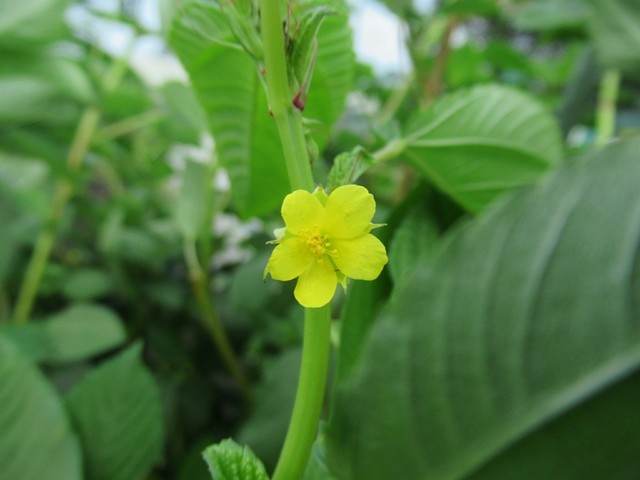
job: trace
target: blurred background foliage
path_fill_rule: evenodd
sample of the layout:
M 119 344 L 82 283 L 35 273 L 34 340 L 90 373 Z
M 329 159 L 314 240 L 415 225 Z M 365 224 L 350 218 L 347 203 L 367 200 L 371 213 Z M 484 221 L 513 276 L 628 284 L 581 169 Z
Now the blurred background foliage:
M 269 469 L 276 462 L 292 406 L 300 354 L 301 310 L 292 302 L 291 285 L 261 280 L 270 249 L 264 246 L 280 223 L 277 210 L 288 188 L 277 137 L 254 65 L 243 52 L 223 46 L 234 41 L 220 9 L 211 2 L 156 1 L 161 23 L 149 27 L 143 1 L 0 0 L 0 406 L 0 478 L 7 479 L 67 478 L 92 479 L 208 479 L 200 451 L 208 444 L 230 436 L 249 445 Z M 469 94 L 446 102 L 465 101 L 463 114 L 474 116 L 488 108 L 508 124 L 518 112 L 531 108 L 554 112 L 561 129 L 543 119 L 540 128 L 553 130 L 543 141 L 520 138 L 545 163 L 540 172 L 521 172 L 512 186 L 526 184 L 564 156 L 575 157 L 596 143 L 601 80 L 604 71 L 622 72 L 615 129 L 621 137 L 637 134 L 640 124 L 640 9 L 634 0 L 491 1 L 443 0 L 428 8 L 408 0 L 386 0 L 384 5 L 400 24 L 410 61 L 408 72 L 381 72 L 355 59 L 347 13 L 327 19 L 320 31 L 317 67 L 305 111 L 311 143 L 319 149 L 313 168 L 323 184 L 331 184 L 330 168 L 336 155 L 347 151 L 380 152 L 395 138 L 413 138 L 406 151 L 407 161 L 370 161 L 362 152 L 361 181 L 375 193 L 391 262 L 386 274 L 371 286 L 354 285 L 348 302 L 335 301 L 335 314 L 350 320 L 343 332 L 337 378 L 353 369 L 362 341 L 381 305 L 403 281 L 417 255 L 436 256 L 442 236 L 461 219 L 482 210 L 495 195 L 468 196 L 460 186 L 427 181 L 434 167 L 420 145 L 428 139 L 419 127 L 448 106 L 440 98 L 474 86 L 480 105 Z M 221 320 L 237 362 L 219 354 L 216 321 Z M 498 90 L 506 86 L 534 95 L 542 105 L 531 106 L 514 90 Z M 225 108 L 246 113 L 235 127 L 221 110 Z M 143 45 L 151 43 L 157 54 L 146 60 Z M 460 125 L 455 122 L 437 134 L 443 139 Z M 312 471 L 309 478 L 330 478 Z

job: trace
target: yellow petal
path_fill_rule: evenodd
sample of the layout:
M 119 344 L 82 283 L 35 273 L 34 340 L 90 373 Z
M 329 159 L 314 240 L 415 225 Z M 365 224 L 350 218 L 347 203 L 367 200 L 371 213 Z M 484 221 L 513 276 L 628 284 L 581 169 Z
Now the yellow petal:
M 286 225 L 287 230 L 293 234 L 297 234 L 304 230 L 308 230 L 321 224 L 323 219 L 324 209 L 319 199 L 314 195 L 304 190 L 297 190 L 286 196 L 283 202 L 281 213 Z
M 372 280 L 378 277 L 388 260 L 384 246 L 377 238 L 370 234 L 366 234 L 354 239 L 346 240 L 333 240 L 332 247 L 338 252 L 332 258 L 335 264 L 344 275 L 351 278 L 365 280 Z
M 294 296 L 301 305 L 308 308 L 318 308 L 323 306 L 330 302 L 335 292 L 337 285 L 337 277 L 333 266 L 327 257 L 318 260 L 314 259 L 309 269 L 301 274 L 294 291 Z
M 275 280 L 287 281 L 297 277 L 303 272 L 308 269 L 311 263 L 315 258 L 300 238 L 296 237 L 292 237 L 282 241 L 274 250 L 267 264 L 267 270 Z
M 356 237 L 368 232 L 369 227 L 375 211 L 375 201 L 373 197 L 366 188 L 356 185 L 346 185 L 338 188 L 331 193 L 325 206 L 326 213 L 323 231 L 332 239 L 347 239 Z

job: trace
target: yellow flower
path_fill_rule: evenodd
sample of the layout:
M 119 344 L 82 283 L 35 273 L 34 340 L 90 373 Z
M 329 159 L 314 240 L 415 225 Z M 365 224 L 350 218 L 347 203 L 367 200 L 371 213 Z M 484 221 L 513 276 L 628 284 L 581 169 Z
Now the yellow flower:
M 286 227 L 276 230 L 277 244 L 268 262 L 265 274 L 269 273 L 276 280 L 287 281 L 299 277 L 294 293 L 296 299 L 303 307 L 318 308 L 331 301 L 338 283 L 346 285 L 346 277 L 355 279 L 370 280 L 377 278 L 388 260 L 384 245 L 369 232 L 377 225 L 370 224 L 375 210 L 375 200 L 365 187 L 355 185 L 347 185 L 336 188 L 328 197 L 321 186 L 313 193 L 298 189 L 285 197 L 281 211 Z

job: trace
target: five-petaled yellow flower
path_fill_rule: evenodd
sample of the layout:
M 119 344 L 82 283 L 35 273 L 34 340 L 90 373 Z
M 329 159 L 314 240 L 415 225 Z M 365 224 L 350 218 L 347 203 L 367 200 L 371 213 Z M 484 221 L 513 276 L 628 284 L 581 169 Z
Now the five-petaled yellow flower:
M 365 187 L 355 185 L 345 185 L 335 189 L 328 197 L 321 186 L 312 193 L 299 189 L 285 197 L 281 211 L 286 227 L 275 231 L 277 246 L 269 259 L 265 274 L 269 273 L 276 280 L 287 281 L 299 277 L 294 293 L 296 299 L 302 306 L 312 308 L 322 307 L 331 301 L 338 283 L 346 286 L 346 278 L 369 280 L 377 278 L 388 260 L 384 245 L 369 232 L 377 226 L 371 223 L 375 210 L 375 200 Z

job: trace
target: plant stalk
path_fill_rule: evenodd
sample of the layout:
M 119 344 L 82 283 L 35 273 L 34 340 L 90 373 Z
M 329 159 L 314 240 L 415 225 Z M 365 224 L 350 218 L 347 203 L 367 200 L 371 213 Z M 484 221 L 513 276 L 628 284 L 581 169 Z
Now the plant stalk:
M 44 226 L 36 239 L 34 251 L 30 259 L 17 299 L 13 317 L 15 324 L 23 324 L 28 322 L 36 295 L 55 240 L 56 233 L 65 209 L 73 191 L 72 182 L 66 178 L 56 182 L 51 210 Z M 71 172 L 79 169 L 86 154 L 99 121 L 100 113 L 96 107 L 90 105 L 82 114 L 67 157 L 67 168 Z
M 318 424 L 323 402 L 329 362 L 331 322 L 329 305 L 316 309 L 309 308 L 305 309 L 305 319 L 302 361 L 294 408 L 286 438 L 276 469 L 272 478 L 274 480 L 297 480 L 303 477 L 311 450 L 317 434 Z
M 608 142 L 613 136 L 615 132 L 616 110 L 616 104 L 619 90 L 620 80 L 620 73 L 616 70 L 610 69 L 605 71 L 601 80 L 597 111 L 596 114 L 596 130 L 597 134 L 595 142 L 597 146 L 602 146 Z
M 330 345 L 330 305 L 317 309 L 305 309 L 305 324 L 301 367 L 295 403 L 285 442 L 272 480 L 297 480 L 302 478 L 316 437 L 326 385 Z M 280 0 L 260 0 L 261 16 L 261 30 L 263 42 L 267 89 L 270 108 L 277 125 L 292 190 L 303 189 L 311 192 L 315 186 L 311 169 L 300 113 L 292 107 L 293 96 L 290 87 L 286 59 Z
M 214 307 L 205 281 L 206 277 L 198 260 L 195 243 L 191 241 L 185 241 L 184 248 L 184 254 L 191 283 L 204 326 L 209 333 L 224 363 L 237 382 L 246 400 L 251 404 L 252 396 L 249 382 L 238 360 L 224 328 L 221 320 Z

